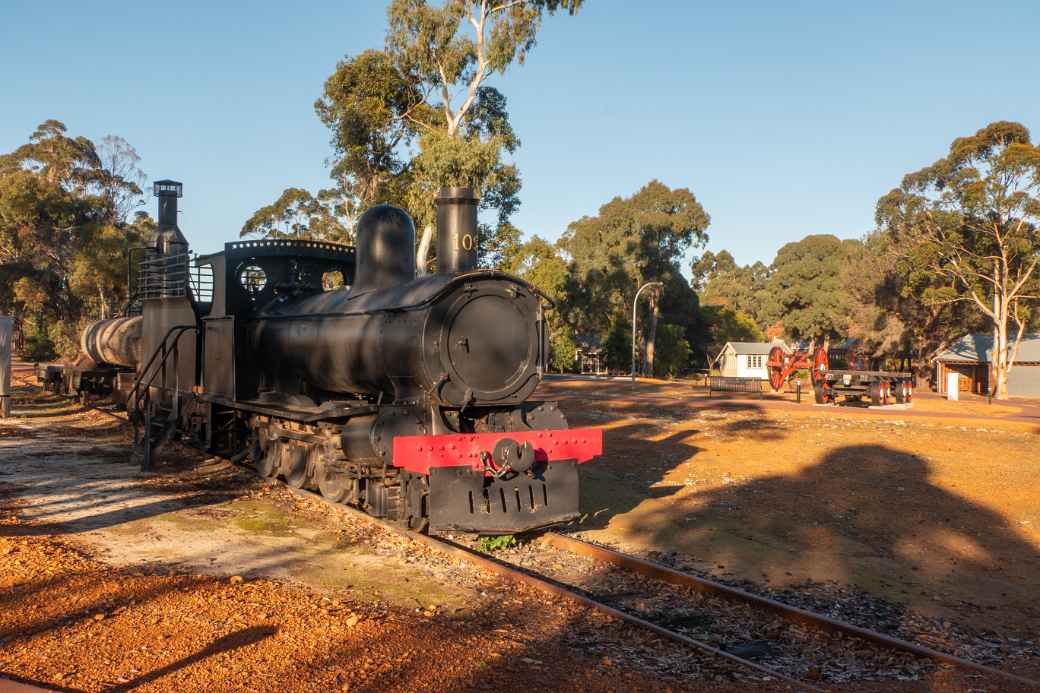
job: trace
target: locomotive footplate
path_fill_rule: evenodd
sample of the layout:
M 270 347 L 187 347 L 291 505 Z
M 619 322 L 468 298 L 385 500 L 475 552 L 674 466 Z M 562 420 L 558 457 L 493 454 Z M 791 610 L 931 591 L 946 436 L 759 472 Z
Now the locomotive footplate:
M 533 474 L 519 474 L 510 479 L 495 479 L 468 466 L 438 467 L 430 470 L 430 523 L 433 530 L 451 530 L 484 534 L 510 534 L 571 520 L 579 515 L 579 489 L 577 465 L 575 461 L 560 461 L 544 465 Z
M 396 436 L 393 441 L 393 461 L 396 466 L 416 475 L 429 475 L 429 519 L 431 529 L 464 531 L 482 534 L 511 534 L 574 519 L 579 515 L 579 486 L 577 466 L 602 454 L 602 431 L 594 428 L 573 429 L 539 429 L 423 436 Z

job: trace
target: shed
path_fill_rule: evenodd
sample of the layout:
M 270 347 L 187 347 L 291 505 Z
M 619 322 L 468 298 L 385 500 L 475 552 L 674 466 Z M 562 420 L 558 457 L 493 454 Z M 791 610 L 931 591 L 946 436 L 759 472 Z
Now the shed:
M 991 363 L 991 354 L 994 340 L 992 334 L 969 334 L 959 339 L 935 358 L 935 373 L 937 389 L 942 395 L 947 393 L 947 376 L 951 373 L 959 373 L 959 390 L 983 395 L 988 393 Z M 1009 396 L 1040 397 L 1040 334 L 1024 335 L 1015 361 L 1008 376 L 1008 392 Z
M 780 340 L 775 340 L 771 342 L 727 342 L 716 358 L 716 363 L 722 376 L 732 377 L 767 378 L 768 376 L 766 364 L 768 360 L 768 354 L 773 347 L 779 346 L 790 354 L 790 348 Z

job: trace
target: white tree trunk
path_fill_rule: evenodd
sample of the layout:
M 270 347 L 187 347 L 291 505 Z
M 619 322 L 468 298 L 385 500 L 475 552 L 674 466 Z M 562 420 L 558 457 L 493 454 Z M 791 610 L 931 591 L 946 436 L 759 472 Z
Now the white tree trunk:
M 427 275 L 427 266 L 429 254 L 429 250 L 431 246 L 433 234 L 433 226 L 430 224 L 425 224 L 417 250 L 416 263 L 417 276 L 421 277 Z

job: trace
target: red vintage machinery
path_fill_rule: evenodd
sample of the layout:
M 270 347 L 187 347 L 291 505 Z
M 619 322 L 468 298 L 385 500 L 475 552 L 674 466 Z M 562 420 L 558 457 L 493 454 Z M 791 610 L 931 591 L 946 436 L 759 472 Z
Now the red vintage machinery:
M 848 403 L 862 402 L 865 398 L 874 406 L 896 403 L 910 403 L 913 395 L 913 378 L 911 372 L 897 372 L 863 369 L 869 361 L 862 354 L 846 349 L 835 349 L 837 362 L 850 370 L 831 370 L 829 351 L 827 345 L 816 347 L 813 341 L 808 349 L 788 353 L 780 346 L 774 346 L 770 351 L 767 363 L 770 384 L 775 391 L 779 391 L 795 371 L 809 369 L 816 404 L 836 403 L 839 395 Z
M 828 366 L 827 350 L 823 347 L 816 349 L 814 340 L 807 350 L 799 350 L 789 353 L 780 346 L 775 346 L 770 350 L 767 362 L 767 368 L 770 385 L 774 391 L 779 391 L 784 385 L 793 373 L 799 370 L 809 370 L 811 379 L 814 386 L 821 382 Z

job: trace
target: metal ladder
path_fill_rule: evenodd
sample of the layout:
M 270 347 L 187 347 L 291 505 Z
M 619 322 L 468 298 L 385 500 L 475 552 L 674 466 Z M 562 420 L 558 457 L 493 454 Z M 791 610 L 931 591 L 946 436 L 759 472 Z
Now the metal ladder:
M 141 471 L 152 471 L 154 456 L 159 448 L 173 438 L 180 415 L 181 401 L 178 361 L 180 339 L 189 332 L 200 333 L 196 325 L 183 325 L 170 328 L 136 379 L 127 397 L 128 417 L 134 428 L 134 445 L 141 447 L 142 456 Z M 172 387 L 168 376 L 167 363 L 173 357 Z M 158 389 L 159 396 L 153 408 L 152 404 L 152 388 Z M 163 396 L 167 391 L 171 394 L 169 401 Z M 159 384 L 154 383 L 161 376 Z

